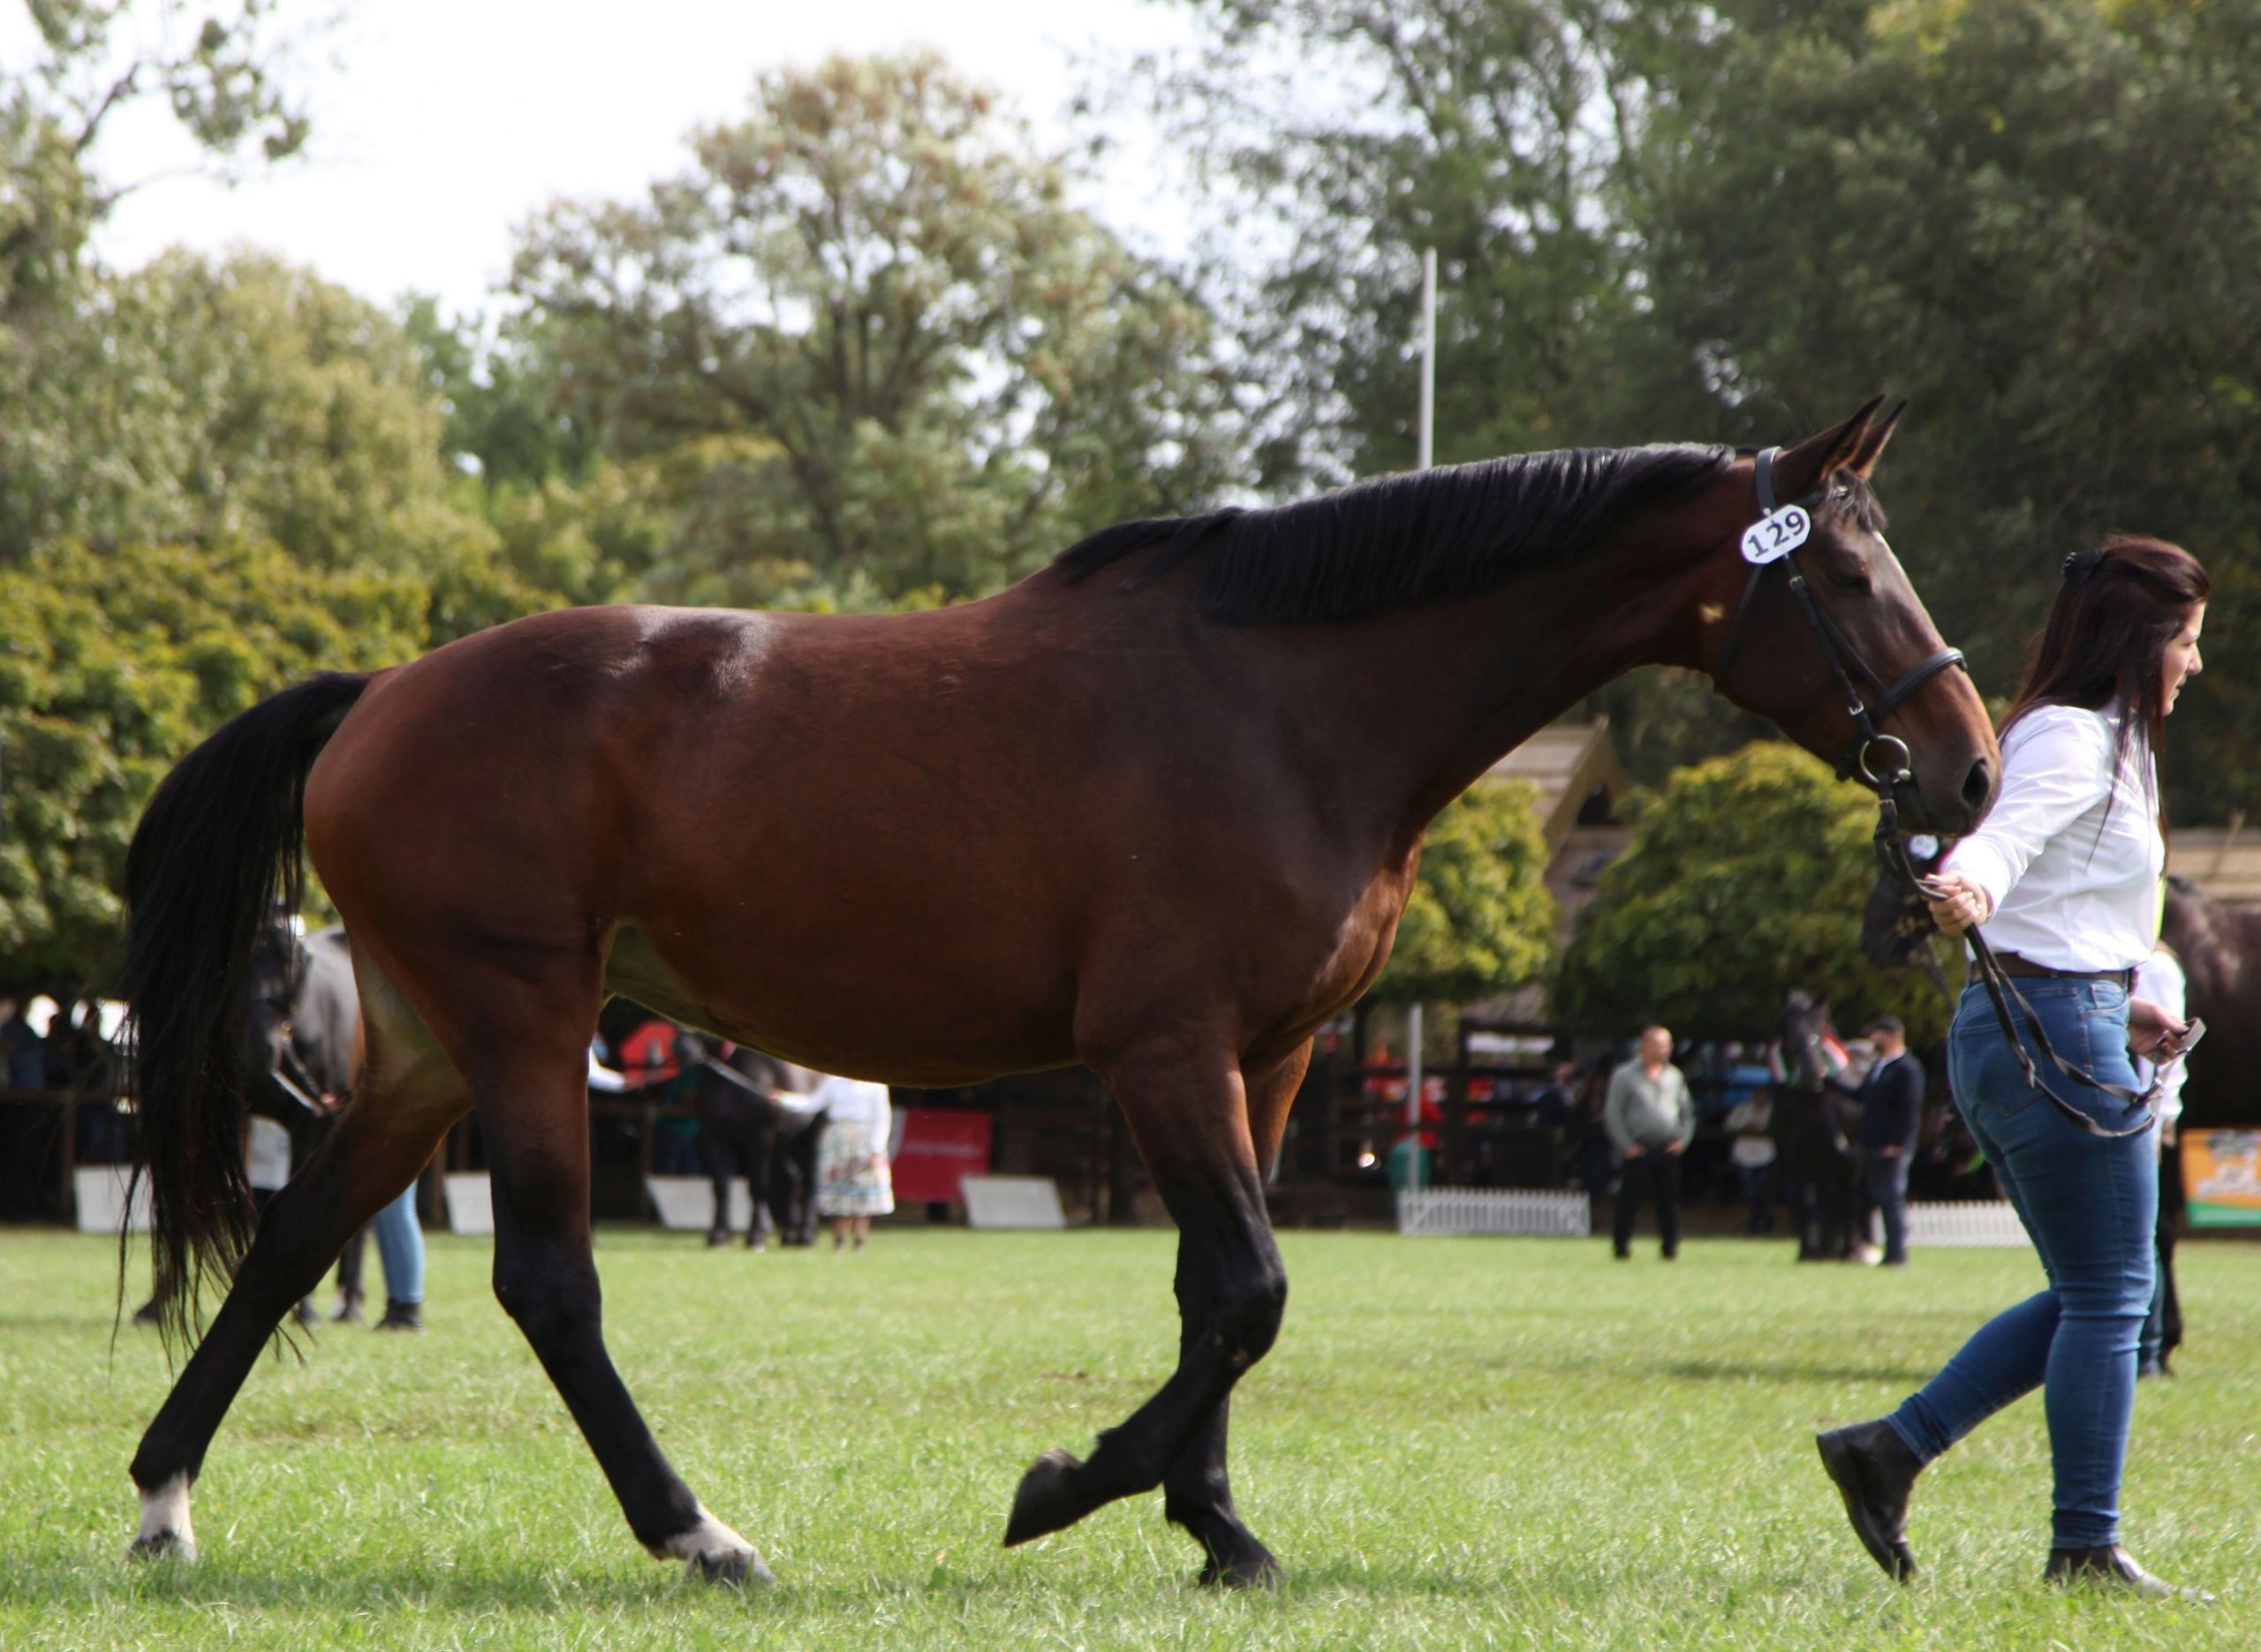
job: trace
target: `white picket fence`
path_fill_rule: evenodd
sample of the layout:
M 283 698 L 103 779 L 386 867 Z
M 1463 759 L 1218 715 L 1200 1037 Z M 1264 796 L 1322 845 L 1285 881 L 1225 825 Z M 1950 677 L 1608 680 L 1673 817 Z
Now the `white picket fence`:
M 2013 1207 L 2005 1200 L 1942 1203 L 1910 1203 L 1908 1206 L 1909 1247 L 1969 1248 L 2026 1248 L 2031 1243 Z
M 1400 1190 L 1397 1199 L 1398 1229 L 1402 1234 L 1431 1235 L 1493 1234 L 1586 1237 L 1592 1233 L 1588 1197 L 1580 1191 L 1438 1188 Z
M 1399 1191 L 1397 1197 L 1398 1231 L 1403 1234 L 1436 1236 L 1483 1234 L 1586 1237 L 1592 1233 L 1588 1200 L 1583 1192 L 1443 1188 Z M 2023 1248 L 2030 1243 L 2011 1205 L 1999 1202 L 1914 1203 L 1909 1206 L 1909 1241 L 1911 1247 L 1951 1248 Z

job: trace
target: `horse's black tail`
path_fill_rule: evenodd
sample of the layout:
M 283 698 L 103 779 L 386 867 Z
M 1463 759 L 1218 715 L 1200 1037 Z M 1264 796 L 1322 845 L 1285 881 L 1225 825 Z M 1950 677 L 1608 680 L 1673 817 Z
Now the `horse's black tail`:
M 132 1016 L 128 1091 L 138 1098 L 140 1126 L 134 1178 L 150 1185 L 155 1295 L 167 1347 L 185 1347 L 194 1336 L 202 1282 L 227 1279 L 246 1249 L 256 1220 L 241 1144 L 246 1109 L 241 1052 L 248 1022 L 251 967 L 260 929 L 277 906 L 296 912 L 303 884 L 301 804 L 305 779 L 320 748 L 367 687 L 367 675 L 323 673 L 274 696 L 232 719 L 178 763 L 155 793 L 126 854 L 125 892 L 129 910 L 123 988 Z

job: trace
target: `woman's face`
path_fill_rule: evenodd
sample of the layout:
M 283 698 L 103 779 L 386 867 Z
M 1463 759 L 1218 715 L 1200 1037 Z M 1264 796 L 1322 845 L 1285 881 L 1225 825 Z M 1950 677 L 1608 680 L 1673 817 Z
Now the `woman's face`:
M 2202 603 L 2194 605 L 2187 611 L 2182 625 L 2166 645 L 2161 663 L 2161 675 L 2164 697 L 2163 713 L 2173 712 L 2183 682 L 2203 671 L 2199 642 L 2206 606 Z

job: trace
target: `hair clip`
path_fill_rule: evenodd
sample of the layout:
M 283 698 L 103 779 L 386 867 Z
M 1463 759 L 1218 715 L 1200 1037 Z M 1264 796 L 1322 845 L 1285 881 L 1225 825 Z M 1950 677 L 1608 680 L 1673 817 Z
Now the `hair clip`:
M 2093 577 L 2104 561 L 2104 550 L 2098 547 L 2069 553 L 2065 558 L 2062 565 L 2064 583 L 2069 587 L 2079 588 Z

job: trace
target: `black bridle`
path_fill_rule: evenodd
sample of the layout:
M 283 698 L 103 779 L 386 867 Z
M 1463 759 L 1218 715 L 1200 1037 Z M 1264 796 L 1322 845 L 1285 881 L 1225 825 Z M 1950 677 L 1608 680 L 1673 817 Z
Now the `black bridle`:
M 1725 675 L 1734 660 L 1750 609 L 1769 568 L 1779 562 L 1855 726 L 1853 744 L 1836 769 L 1840 779 L 1856 775 L 1878 798 L 1875 849 L 1886 872 L 1920 898 L 1925 891 L 1908 856 L 1897 813 L 1895 787 L 1914 776 L 1912 753 L 1905 741 L 1880 731 L 1877 725 L 1923 684 L 1950 667 L 1968 667 L 1960 649 L 1940 649 L 1887 687 L 1816 600 L 1796 562 L 1796 547 L 1778 557 L 1753 565 L 1712 672 L 1715 691 L 1725 693 Z M 2045 1084 L 2017 1028 L 2020 1020 L 2042 1056 L 2074 1083 L 2112 1096 L 2130 1110 L 2147 1105 L 2158 1090 L 2158 1079 L 2141 1093 L 2089 1074 L 2068 1062 L 2053 1050 L 2033 1009 L 2001 966 L 1990 944 L 1974 924 L 1964 935 L 1972 954 L 1972 972 L 1985 987 L 2005 1038 L 2016 1054 L 2030 1088 L 2040 1090 L 2064 1115 L 2088 1134 L 2108 1139 L 2123 1138 L 2152 1128 L 2152 1116 L 2117 1131 L 2099 1124 Z M 1757 454 L 1754 477 L 1763 520 L 1777 511 L 1771 471 L 1777 449 L 1768 449 Z M 1797 503 L 1811 516 L 1826 478 Z M 1876 695 L 1872 704 L 1864 699 L 1856 675 Z
M 1951 667 L 1967 667 L 1962 651 L 1951 647 L 1941 649 L 1887 685 L 1816 600 L 1798 563 L 1795 547 L 1780 557 L 1753 565 L 1727 631 L 1712 674 L 1715 690 L 1724 694 L 1726 675 L 1736 654 L 1751 607 L 1769 569 L 1780 562 L 1788 577 L 1788 587 L 1818 645 L 1856 731 L 1852 745 L 1836 769 L 1841 779 L 1856 775 L 1883 799 L 1898 782 L 1913 775 L 1910 749 L 1905 742 L 1877 727 L 1925 683 Z M 1755 481 L 1762 517 L 1773 516 L 1778 509 L 1771 473 L 1777 449 L 1760 450 L 1755 461 Z M 1796 502 L 1811 515 L 1822 491 L 1819 486 Z M 1865 700 L 1856 678 L 1875 697 Z M 1878 752 L 1894 753 L 1879 763 Z

